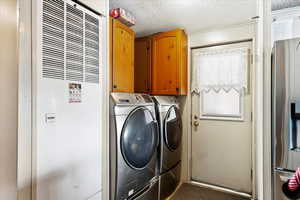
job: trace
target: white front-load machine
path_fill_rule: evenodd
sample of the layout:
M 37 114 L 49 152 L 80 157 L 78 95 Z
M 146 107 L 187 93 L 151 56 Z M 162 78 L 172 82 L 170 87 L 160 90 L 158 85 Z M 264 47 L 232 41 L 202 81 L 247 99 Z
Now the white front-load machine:
M 110 190 L 111 200 L 137 199 L 142 200 L 154 200 L 158 199 L 158 185 L 156 168 L 157 158 L 157 150 L 159 138 L 159 128 L 156 120 L 155 105 L 151 98 L 147 95 L 122 93 L 112 93 L 110 100 Z
M 157 117 L 159 121 L 160 127 L 160 134 L 159 157 L 159 186 L 160 190 L 159 192 L 161 200 L 165 199 L 171 195 L 175 190 L 180 183 L 181 165 L 182 138 L 182 123 L 181 114 L 179 108 L 179 104 L 176 97 L 172 96 L 154 96 L 153 98 L 156 103 Z

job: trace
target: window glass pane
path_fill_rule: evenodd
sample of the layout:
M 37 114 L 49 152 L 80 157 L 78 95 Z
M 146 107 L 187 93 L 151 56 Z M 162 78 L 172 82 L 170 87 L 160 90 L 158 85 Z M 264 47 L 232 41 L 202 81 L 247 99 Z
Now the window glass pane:
M 241 118 L 242 116 L 242 101 L 241 94 L 232 88 L 231 90 L 227 92 L 223 90 L 221 90 L 218 92 L 211 90 L 208 92 L 203 91 L 201 94 L 202 98 L 201 109 L 201 116 L 204 117 L 226 117 Z

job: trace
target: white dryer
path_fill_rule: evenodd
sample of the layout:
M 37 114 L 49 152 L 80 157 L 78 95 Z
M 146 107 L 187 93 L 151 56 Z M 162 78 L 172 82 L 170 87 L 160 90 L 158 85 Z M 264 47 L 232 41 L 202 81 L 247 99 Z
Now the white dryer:
M 158 200 L 158 183 L 156 174 L 157 156 L 157 150 L 159 139 L 159 130 L 158 123 L 156 120 L 155 105 L 151 98 L 147 95 L 120 93 L 111 93 L 110 112 L 110 190 L 111 200 L 123 200 L 127 199 L 150 200 Z
M 159 121 L 160 127 L 160 135 L 159 158 L 159 172 L 160 176 L 159 181 L 159 186 L 160 190 L 159 192 L 161 200 L 165 199 L 173 193 L 180 182 L 181 167 L 182 135 L 182 123 L 181 114 L 179 108 L 179 104 L 175 96 L 154 96 L 153 98 L 156 103 L 157 117 Z

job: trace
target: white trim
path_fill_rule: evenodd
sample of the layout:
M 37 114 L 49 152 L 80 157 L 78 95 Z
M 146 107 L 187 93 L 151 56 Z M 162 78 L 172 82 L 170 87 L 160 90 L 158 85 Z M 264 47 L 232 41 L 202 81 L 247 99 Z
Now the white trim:
M 218 186 L 208 184 L 199 182 L 191 181 L 190 184 L 197 186 L 199 186 L 205 188 L 211 189 L 213 190 L 222 192 L 235 195 L 242 197 L 248 198 L 252 198 L 252 196 L 246 193 L 236 191 L 231 189 L 225 188 Z
M 263 144 L 262 142 L 263 150 L 263 161 L 262 165 L 263 169 L 263 193 L 264 191 L 263 198 L 265 200 L 272 200 L 272 175 L 271 173 L 272 169 L 271 164 L 272 160 L 271 155 L 271 147 L 272 149 L 271 140 L 271 108 L 270 104 L 271 100 L 271 53 L 272 49 L 271 36 L 271 26 L 272 22 L 271 9 L 271 1 L 267 0 L 264 0 L 263 5 L 263 10 L 261 14 L 263 17 L 262 25 L 263 31 L 262 40 L 263 50 L 261 56 L 264 59 L 260 62 L 263 64 L 263 92 L 263 130 L 261 133 L 263 137 Z
M 257 149 L 257 165 L 257 196 L 259 200 L 271 200 L 271 154 L 271 108 L 270 104 L 271 100 L 271 24 L 272 20 L 271 11 L 271 1 L 267 0 L 257 0 L 259 16 L 257 34 L 257 43 L 258 47 L 257 52 L 257 81 L 257 99 L 256 97 L 257 105 L 257 109 L 256 107 L 257 115 L 256 121 L 257 127 L 257 133 L 256 131 L 257 143 L 256 145 Z
M 109 73 L 110 75 L 109 68 L 110 64 L 109 53 L 110 52 L 109 47 L 109 17 L 104 17 L 104 28 L 103 32 L 104 38 L 103 43 L 106 47 L 104 51 L 105 51 L 103 55 L 104 60 L 103 67 L 103 83 L 104 81 L 103 89 L 104 95 L 103 104 L 106 105 L 104 108 L 102 115 L 104 120 L 103 123 L 104 127 L 103 125 L 102 134 L 103 132 L 102 141 L 102 192 L 102 200 L 110 199 L 109 198 L 109 186 L 110 182 L 109 171 L 110 170 L 109 165 L 109 110 L 109 90 L 110 84 Z M 109 16 L 108 14 L 109 12 L 108 7 L 106 7 L 104 15 Z M 109 5 L 109 0 L 104 0 L 106 1 L 106 5 Z
M 256 107 L 257 102 L 255 101 L 256 97 L 256 91 L 257 91 L 256 87 L 257 83 L 256 80 L 257 64 L 256 62 L 252 62 L 252 71 L 250 72 L 252 77 L 251 81 L 252 95 L 252 145 L 252 171 L 252 199 L 256 199 L 257 197 L 257 169 L 256 165 L 257 161 L 257 157 L 256 153 L 257 145 L 256 147 L 257 142 L 256 131 L 256 126 L 255 121 L 257 117 L 257 113 L 255 109 L 257 106 Z M 256 54 L 257 46 L 256 42 L 257 40 L 256 36 L 252 38 L 252 61 L 255 61 L 257 56 Z M 256 21 L 255 31 L 257 26 L 257 22 Z
M 18 7 L 19 11 L 18 22 L 18 35 L 19 39 L 18 43 L 19 61 L 19 76 L 18 119 L 18 152 L 17 185 L 17 192 L 18 200 L 31 200 L 31 168 L 32 170 L 31 161 L 31 140 L 32 136 L 31 105 L 31 96 L 31 69 L 32 71 L 31 64 L 31 10 L 31 0 L 18 0 Z
M 39 20 L 39 14 L 38 10 L 39 4 L 42 1 L 38 0 L 32 0 L 32 38 L 36 38 L 32 40 L 32 148 L 32 200 L 36 200 L 37 199 L 36 195 L 37 179 L 37 147 L 37 130 L 36 123 L 33 122 L 35 122 L 37 117 L 36 114 L 36 106 L 37 86 L 37 78 L 36 73 L 37 75 L 38 55 L 38 45 L 39 41 L 36 39 L 40 37 L 39 34 L 40 33 L 37 25 Z

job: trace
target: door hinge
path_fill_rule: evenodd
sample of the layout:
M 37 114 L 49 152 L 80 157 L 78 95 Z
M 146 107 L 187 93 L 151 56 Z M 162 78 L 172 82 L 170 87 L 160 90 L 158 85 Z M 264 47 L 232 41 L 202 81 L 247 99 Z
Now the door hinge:
M 251 122 L 253 122 L 253 112 L 251 112 Z

